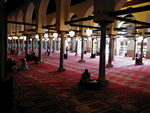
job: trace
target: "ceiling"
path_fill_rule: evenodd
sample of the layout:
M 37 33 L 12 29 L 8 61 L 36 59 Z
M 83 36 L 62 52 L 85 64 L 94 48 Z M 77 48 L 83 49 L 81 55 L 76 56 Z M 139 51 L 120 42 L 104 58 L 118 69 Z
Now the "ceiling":
M 27 1 L 28 0 L 0 0 L 1 5 L 3 5 L 6 9 L 7 13 L 9 14 L 13 11 L 18 7 Z M 149 2 L 150 0 L 131 0 L 127 2 L 124 6 L 125 7 L 138 4 L 146 2 Z M 56 10 L 55 0 L 50 0 L 47 12 L 47 14 L 57 11 Z M 85 0 L 71 0 L 71 6 L 74 5 L 75 5 L 82 2 L 87 1 Z

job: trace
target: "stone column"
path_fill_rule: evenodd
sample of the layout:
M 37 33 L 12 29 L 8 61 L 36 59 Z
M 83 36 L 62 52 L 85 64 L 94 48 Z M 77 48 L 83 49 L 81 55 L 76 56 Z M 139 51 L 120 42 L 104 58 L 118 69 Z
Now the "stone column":
M 84 36 L 82 36 L 82 40 L 81 49 L 81 60 L 80 58 L 79 62 L 85 62 L 84 57 Z
M 136 37 L 134 40 L 134 55 L 132 59 L 133 60 L 137 59 L 136 58 Z
M 76 40 L 75 50 L 76 50 L 75 56 L 79 55 L 78 54 L 78 40 Z
M 39 54 L 39 59 L 38 63 L 43 63 L 42 56 L 42 40 L 43 34 L 39 34 L 39 51 L 38 56 Z
M 60 55 L 60 62 L 58 70 L 58 72 L 62 72 L 65 71 L 64 66 L 64 41 L 65 35 L 64 37 L 65 33 L 64 31 L 61 31 L 61 42 Z
M 22 39 L 22 52 L 24 52 L 24 39 Z
M 16 50 L 16 39 L 14 39 L 14 50 Z
M 104 86 L 108 85 L 108 80 L 106 80 L 105 75 L 105 55 L 106 41 L 106 27 L 108 23 L 105 21 L 100 21 L 99 23 L 101 26 L 101 42 L 100 46 L 101 44 L 100 51 L 100 55 L 99 70 L 99 76 L 98 80 L 102 86 Z
M 8 67 L 7 66 L 7 18 L 6 14 L 7 14 L 3 8 L 1 4 L 0 6 L 0 54 L 1 52 L 0 59 L 0 109 L 3 113 L 3 109 L 5 113 L 6 109 L 7 110 L 12 108 L 13 106 L 13 82 L 12 82 L 13 80 L 11 76 L 9 76 L 9 74 L 7 72 Z
M 73 37 L 71 37 L 71 49 L 70 47 L 71 53 L 75 52 L 73 50 Z
M 11 51 L 13 48 L 13 39 L 12 37 L 11 44 Z
M 115 36 L 111 35 L 110 38 L 109 46 L 109 50 L 108 63 L 106 66 L 107 68 L 112 67 L 113 67 L 112 62 L 112 51 L 113 47 L 112 49 L 113 37 Z
M 54 39 L 53 41 L 53 53 L 54 53 L 56 48 L 55 47 L 56 45 L 54 44 L 56 44 Z
M 29 41 L 30 35 L 27 35 L 26 42 L 26 48 L 25 53 L 28 54 L 29 52 Z
M 36 39 L 32 39 L 32 53 L 34 50 L 34 40 Z
M 112 61 L 114 61 L 114 55 L 115 57 L 114 49 L 115 51 L 114 46 L 115 38 L 113 36 L 112 43 Z
M 9 51 L 10 47 L 10 41 L 7 37 L 7 51 Z
M 93 53 L 94 43 L 93 45 L 94 38 L 92 36 L 92 42 L 91 53 L 91 57 L 89 58 L 93 58 Z
M 144 40 L 143 42 L 144 38 L 141 43 L 141 52 L 140 57 L 139 61 L 140 59 L 139 65 L 143 65 L 143 44 Z
M 51 49 L 52 43 L 52 39 L 50 37 L 49 41 L 50 45 L 49 43 L 49 57 L 51 54 Z
M 17 43 L 17 55 L 19 56 L 20 51 L 19 42 L 20 40 L 20 36 L 18 36 Z
M 1 14 L 3 12 L 0 11 L 0 31 L 1 31 L 0 34 L 0 54 L 1 52 L 0 59 L 0 81 L 3 81 L 8 80 L 9 76 L 8 78 L 7 71 L 7 24 L 6 20 L 7 22 L 7 17 L 3 14 Z
M 150 59 L 150 38 L 147 38 L 147 45 L 146 58 L 149 59 Z
M 37 48 L 37 39 L 35 39 L 35 51 Z
M 57 51 L 59 51 L 59 44 L 60 42 L 58 38 L 57 39 Z

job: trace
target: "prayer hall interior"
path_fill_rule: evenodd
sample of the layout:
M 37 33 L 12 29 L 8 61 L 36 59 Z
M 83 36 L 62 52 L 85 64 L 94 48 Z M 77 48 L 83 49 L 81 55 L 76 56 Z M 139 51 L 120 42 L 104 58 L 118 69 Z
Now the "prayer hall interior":
M 150 0 L 1 0 L 0 3 L 0 84 L 0 113 L 150 113 Z

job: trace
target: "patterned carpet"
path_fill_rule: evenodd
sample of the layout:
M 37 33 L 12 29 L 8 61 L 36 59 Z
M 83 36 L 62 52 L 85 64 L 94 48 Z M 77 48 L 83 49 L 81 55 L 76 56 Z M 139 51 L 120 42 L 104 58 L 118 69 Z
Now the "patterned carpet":
M 58 67 L 59 63 L 59 53 L 54 53 L 50 56 L 43 55 L 44 64 L 35 64 L 32 62 L 28 62 L 29 66 L 30 66 L 30 70 L 22 72 L 23 71 L 19 71 L 13 75 L 14 79 L 14 99 L 18 109 L 20 113 L 150 113 L 150 70 L 149 72 L 150 64 L 150 60 L 144 59 L 144 65 L 138 66 L 134 65 L 135 61 L 128 57 L 115 57 L 115 61 L 113 61 L 114 68 L 106 68 L 106 77 L 110 83 L 107 87 L 103 88 L 95 89 L 91 89 L 89 90 L 85 88 L 78 85 L 78 83 L 81 77 L 81 73 L 87 68 L 91 74 L 92 78 L 97 79 L 98 73 L 99 58 L 97 57 L 94 59 L 90 59 L 90 54 L 86 54 L 85 58 L 86 62 L 84 63 L 79 63 L 80 56 L 76 56 L 72 53 L 69 54 L 68 59 L 64 59 L 64 66 L 66 69 L 66 71 L 61 73 L 57 72 Z M 14 57 L 18 63 L 18 67 L 20 64 L 19 59 L 23 57 Z

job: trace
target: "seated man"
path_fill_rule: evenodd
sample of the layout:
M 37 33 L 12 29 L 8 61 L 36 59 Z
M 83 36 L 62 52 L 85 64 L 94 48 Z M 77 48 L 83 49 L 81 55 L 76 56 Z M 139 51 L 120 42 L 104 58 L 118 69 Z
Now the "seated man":
M 23 71 L 25 70 L 29 70 L 29 66 L 27 65 L 26 58 L 20 60 L 22 60 L 22 66 L 21 67 Z
M 136 55 L 136 65 L 138 65 L 140 61 L 139 55 L 137 53 Z
M 86 68 L 84 73 L 82 73 L 82 76 L 80 82 L 87 82 L 85 81 L 90 80 L 90 73 L 88 72 L 88 68 L 87 70 Z
M 8 72 L 13 72 L 17 71 L 17 68 L 15 60 L 12 59 L 14 58 L 8 58 L 7 65 Z

